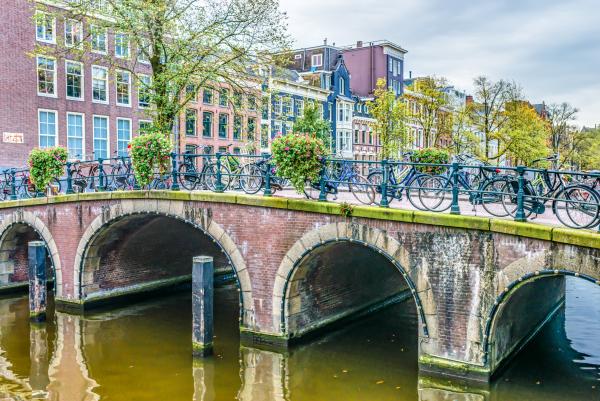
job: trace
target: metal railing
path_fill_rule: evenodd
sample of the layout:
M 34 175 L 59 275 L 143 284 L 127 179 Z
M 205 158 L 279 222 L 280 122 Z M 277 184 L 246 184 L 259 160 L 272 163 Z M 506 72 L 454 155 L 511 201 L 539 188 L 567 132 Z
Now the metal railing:
M 321 201 L 331 200 L 388 207 L 395 203 L 402 208 L 457 214 L 479 214 L 524 221 L 537 219 L 549 224 L 561 224 L 568 227 L 587 229 L 600 228 L 600 172 L 563 171 L 539 168 L 489 166 L 482 163 L 474 164 L 458 157 L 453 163 L 417 163 L 406 160 L 361 161 L 328 157 L 322 159 L 322 166 L 318 179 L 305 184 L 304 193 L 305 198 Z M 206 148 L 200 153 L 172 153 L 168 170 L 156 171 L 150 183 L 143 188 L 138 185 L 130 158 L 126 156 L 67 162 L 63 176 L 55 178 L 44 191 L 37 190 L 31 182 L 28 169 L 10 169 L 0 172 L 0 200 L 11 200 L 62 193 L 68 194 L 95 191 L 142 190 L 206 190 L 216 192 L 234 191 L 271 196 L 277 191 L 287 191 L 284 195 L 295 196 L 287 180 L 279 176 L 269 154 L 254 155 L 250 154 L 211 153 Z

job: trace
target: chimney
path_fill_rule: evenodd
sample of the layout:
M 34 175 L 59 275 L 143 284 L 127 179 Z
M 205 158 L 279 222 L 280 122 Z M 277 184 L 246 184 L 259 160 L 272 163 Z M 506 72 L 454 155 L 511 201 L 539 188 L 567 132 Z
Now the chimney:
M 324 40 L 324 45 L 326 46 L 327 45 L 327 41 L 328 41 L 326 37 Z
M 358 48 L 362 48 L 363 46 L 363 41 L 357 41 L 356 46 Z
M 471 95 L 467 95 L 466 98 L 466 104 L 468 105 L 473 103 L 474 101 L 473 96 Z

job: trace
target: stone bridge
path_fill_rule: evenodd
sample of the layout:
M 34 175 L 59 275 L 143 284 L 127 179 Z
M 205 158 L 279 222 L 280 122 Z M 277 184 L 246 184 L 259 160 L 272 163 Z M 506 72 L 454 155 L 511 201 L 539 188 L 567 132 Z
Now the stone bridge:
M 12 291 L 27 287 L 27 242 L 42 239 L 48 248 L 48 266 L 53 274 L 57 309 L 72 313 L 103 304 L 175 288 L 190 282 L 193 255 L 213 255 L 217 270 L 234 273 L 240 294 L 240 327 L 243 344 L 255 347 L 281 348 L 327 328 L 407 298 L 414 302 L 419 320 L 419 367 L 425 371 L 486 381 L 520 349 L 564 302 L 564 276 L 572 275 L 600 284 L 600 233 L 486 218 L 357 206 L 345 217 L 339 204 L 282 198 L 200 192 L 140 191 L 136 192 L 92 193 L 0 202 L 0 290 Z

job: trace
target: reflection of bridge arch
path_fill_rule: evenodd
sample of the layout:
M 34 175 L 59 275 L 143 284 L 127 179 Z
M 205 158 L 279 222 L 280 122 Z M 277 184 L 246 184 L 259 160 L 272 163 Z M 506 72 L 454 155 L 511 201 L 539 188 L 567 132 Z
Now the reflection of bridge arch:
M 175 260 L 181 265 L 182 271 L 191 272 L 191 257 L 198 254 L 197 245 L 212 248 L 216 260 L 222 259 L 233 268 L 240 292 L 240 300 L 242 307 L 240 312 L 243 322 L 247 325 L 252 325 L 254 302 L 252 296 L 252 288 L 246 264 L 238 248 L 232 239 L 219 224 L 214 221 L 206 210 L 201 211 L 189 209 L 182 202 L 156 201 L 133 200 L 108 207 L 92 221 L 80 239 L 75 258 L 74 271 L 74 287 L 81 301 L 85 302 L 90 293 L 90 287 L 98 285 L 94 277 L 94 271 L 98 269 L 103 257 L 108 254 L 109 245 L 122 247 L 120 257 L 127 253 L 139 258 L 142 251 L 141 247 L 151 245 L 137 242 L 140 247 L 135 247 L 135 242 L 131 238 L 140 233 L 151 236 L 149 227 L 153 224 L 152 230 L 162 236 L 154 236 L 155 240 L 161 238 L 169 243 L 165 246 L 152 245 L 151 256 L 153 258 L 166 252 L 172 252 L 163 259 L 173 264 Z M 175 235 L 169 237 L 168 232 L 170 228 L 185 238 L 192 238 L 197 243 L 188 243 L 189 255 L 181 251 L 187 243 Z M 127 235 L 131 235 L 119 245 L 118 240 Z M 127 246 L 131 247 L 126 251 L 122 250 Z
M 62 290 L 57 283 L 62 283 L 62 271 L 60 258 L 56 244 L 52 235 L 47 227 L 42 220 L 33 213 L 22 210 L 17 210 L 0 221 L 0 277 L 2 277 L 0 286 L 13 284 L 8 282 L 10 276 L 16 276 L 15 273 L 19 272 L 18 277 L 14 277 L 16 282 L 22 282 L 26 284 L 27 280 L 27 242 L 34 240 L 40 240 L 45 243 L 49 260 L 53 268 L 58 292 Z
M 290 306 L 290 301 L 293 296 L 300 298 L 299 289 L 308 272 L 300 272 L 303 267 L 312 263 L 311 258 L 318 253 L 341 244 L 347 245 L 346 251 L 361 248 L 360 252 L 366 251 L 366 257 L 370 259 L 371 266 L 376 265 L 385 261 L 391 265 L 400 273 L 414 300 L 419 318 L 420 335 L 427 337 L 429 334 L 425 312 L 419 292 L 428 292 L 427 289 L 420 291 L 411 276 L 398 261 L 398 255 L 401 251 L 401 245 L 393 238 L 387 235 L 385 231 L 363 225 L 350 223 L 333 223 L 316 229 L 307 233 L 297 241 L 287 253 L 278 270 L 275 280 L 272 305 L 274 309 L 273 318 L 273 323 L 275 327 L 279 326 L 283 334 L 292 337 L 296 334 L 291 330 L 290 317 L 292 313 Z

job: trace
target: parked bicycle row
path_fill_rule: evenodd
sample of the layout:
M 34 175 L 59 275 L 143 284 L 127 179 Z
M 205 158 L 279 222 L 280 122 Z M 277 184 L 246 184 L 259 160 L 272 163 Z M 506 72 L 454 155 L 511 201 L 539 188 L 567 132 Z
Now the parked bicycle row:
M 542 168 L 502 167 L 488 165 L 468 155 L 457 155 L 449 164 L 415 163 L 411 161 L 411 153 L 406 153 L 401 161 L 363 161 L 329 158 L 322 159 L 322 170 L 318 179 L 305 185 L 304 194 L 308 199 L 323 200 L 336 200 L 340 192 L 347 192 L 359 203 L 388 207 L 391 203 L 405 199 L 416 209 L 429 211 L 459 213 L 461 205 L 470 204 L 472 208 L 481 208 L 490 215 L 500 217 L 511 217 L 517 220 L 533 219 L 550 211 L 562 225 L 574 228 L 592 228 L 600 224 L 600 172 L 580 172 L 551 170 Z M 173 189 L 221 191 L 242 191 L 249 194 L 263 193 L 269 195 L 289 187 L 288 180 L 279 176 L 270 155 L 233 154 L 228 152 L 211 154 L 208 149 L 193 148 L 182 154 L 172 154 L 170 171 L 156 172 L 152 181 L 144 188 L 140 188 L 136 182 L 133 166 L 129 157 L 116 155 L 109 159 L 72 161 L 66 164 L 64 176 L 53 179 L 46 190 L 40 191 L 32 184 L 27 169 L 9 169 L 0 173 L 0 199 L 18 199 L 51 194 L 146 189 Z M 556 155 L 536 162 L 554 162 Z

